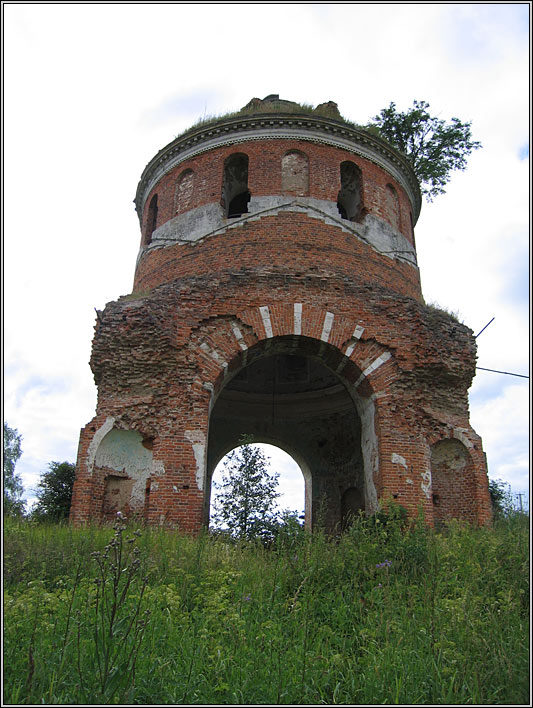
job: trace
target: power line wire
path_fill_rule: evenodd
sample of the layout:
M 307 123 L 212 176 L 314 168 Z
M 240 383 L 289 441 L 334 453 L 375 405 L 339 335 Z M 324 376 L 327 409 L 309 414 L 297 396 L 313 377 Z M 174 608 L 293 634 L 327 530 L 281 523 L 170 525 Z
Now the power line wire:
M 476 367 L 477 370 L 482 370 L 497 373 L 515 376 L 518 377 L 529 379 L 529 376 L 514 373 L 510 372 L 496 370 L 480 367 Z
M 494 322 L 495 317 L 493 317 L 478 333 L 475 337 L 476 339 L 492 322 L 493 320 Z

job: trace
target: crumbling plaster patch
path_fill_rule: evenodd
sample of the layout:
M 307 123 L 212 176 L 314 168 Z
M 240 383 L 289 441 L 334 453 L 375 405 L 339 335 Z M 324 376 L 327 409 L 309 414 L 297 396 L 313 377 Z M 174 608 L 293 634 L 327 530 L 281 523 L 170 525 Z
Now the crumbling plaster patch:
M 98 449 L 103 439 L 113 428 L 116 419 L 112 417 L 108 417 L 104 423 L 95 433 L 88 448 L 87 463 L 89 475 L 92 475 L 94 467 L 95 457 Z
M 277 215 L 281 211 L 298 211 L 306 214 L 311 218 L 318 219 L 329 225 L 334 225 L 364 241 L 378 252 L 390 258 L 397 257 L 417 267 L 415 249 L 403 235 L 379 218 L 367 214 L 363 225 L 341 219 L 336 202 L 307 197 L 289 198 L 280 196 L 251 197 L 248 207 L 250 211 L 237 219 L 226 219 L 219 203 L 213 203 L 194 208 L 167 221 L 153 232 L 149 250 L 177 243 L 197 243 L 208 237 L 238 226 L 248 221 L 259 221 L 262 217 Z M 145 249 L 139 251 L 137 262 Z
M 204 487 L 204 481 L 206 469 L 205 461 L 206 461 L 205 453 L 206 449 L 206 438 L 204 432 L 196 430 L 198 431 L 185 431 L 185 437 L 192 445 L 194 455 L 196 463 L 196 478 L 197 486 L 200 491 L 203 491 Z
M 110 429 L 100 443 L 93 461 L 95 466 L 125 473 L 133 482 L 130 501 L 131 507 L 141 508 L 144 503 L 146 481 L 152 469 L 153 453 L 142 444 L 143 437 L 138 431 L 128 430 Z
M 378 473 L 379 467 L 378 441 L 375 429 L 375 405 L 372 397 L 368 399 L 360 399 L 356 400 L 358 413 L 361 421 L 361 447 L 363 462 L 365 485 L 365 508 L 368 514 L 377 511 L 379 505 L 374 480 Z
M 394 464 L 399 464 L 405 468 L 405 469 L 409 469 L 408 468 L 405 458 L 400 455 L 396 453 L 392 453 L 391 458 L 391 462 Z
M 468 430 L 464 428 L 455 428 L 453 432 L 453 437 L 459 441 L 467 448 L 473 448 L 473 443 L 468 437 Z
M 152 477 L 156 477 L 161 476 L 165 474 L 165 471 L 164 466 L 162 461 L 153 459 L 152 461 L 151 474 Z
M 427 499 L 431 499 L 431 488 L 432 480 L 431 471 L 429 468 L 425 471 L 421 472 L 422 481 L 421 484 L 421 488 Z

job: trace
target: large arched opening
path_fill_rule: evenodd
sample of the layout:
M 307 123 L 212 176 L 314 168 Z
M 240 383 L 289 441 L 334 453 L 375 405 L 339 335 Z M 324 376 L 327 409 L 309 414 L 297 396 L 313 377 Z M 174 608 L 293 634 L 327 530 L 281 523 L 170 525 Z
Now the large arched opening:
M 272 444 L 286 451 L 299 465 L 305 479 L 305 526 L 310 529 L 319 525 L 331 532 L 345 527 L 350 516 L 361 510 L 371 510 L 375 492 L 373 488 L 372 473 L 368 468 L 370 440 L 366 428 L 373 428 L 373 415 L 361 415 L 357 410 L 369 405 L 356 406 L 356 395 L 337 371 L 347 361 L 337 349 L 322 341 L 299 336 L 270 337 L 246 351 L 228 367 L 231 372 L 215 399 L 210 413 L 204 522 L 208 524 L 213 471 L 221 459 L 239 444 L 242 435 L 252 436 L 255 442 Z

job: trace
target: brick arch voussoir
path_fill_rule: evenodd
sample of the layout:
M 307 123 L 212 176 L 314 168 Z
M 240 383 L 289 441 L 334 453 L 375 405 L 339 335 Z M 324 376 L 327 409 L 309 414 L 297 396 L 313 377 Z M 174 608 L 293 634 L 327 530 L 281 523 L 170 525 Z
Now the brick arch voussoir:
M 366 396 L 386 391 L 391 379 L 395 376 L 395 367 L 392 352 L 372 338 L 364 339 L 365 327 L 356 318 L 337 313 L 305 303 L 293 302 L 277 302 L 249 308 L 232 316 L 221 317 L 205 322 L 190 335 L 190 349 L 203 383 L 213 386 L 214 390 L 219 390 L 233 367 L 238 367 L 246 357 L 247 350 L 256 344 L 278 337 L 299 336 L 325 343 L 323 355 L 327 363 L 346 383 L 360 394 Z
M 202 382 L 218 388 L 241 355 L 259 340 L 252 328 L 246 325 L 235 316 L 228 316 L 206 321 L 189 336 L 189 343 L 190 355 L 195 364 Z
M 426 441 L 431 448 L 438 443 L 447 440 L 456 440 L 462 443 L 465 448 L 469 451 L 472 457 L 476 457 L 476 454 L 481 446 L 481 439 L 471 427 L 466 428 L 453 425 L 449 423 L 442 422 L 441 426 L 433 430 L 427 434 Z
M 367 340 L 363 337 L 366 328 L 356 318 L 337 313 L 305 303 L 292 302 L 290 303 L 272 303 L 250 308 L 237 314 L 238 320 L 255 334 L 253 343 L 284 336 L 300 336 L 324 342 L 328 347 L 331 368 L 362 394 L 367 395 L 385 390 L 395 375 L 395 366 L 392 352 L 372 338 Z

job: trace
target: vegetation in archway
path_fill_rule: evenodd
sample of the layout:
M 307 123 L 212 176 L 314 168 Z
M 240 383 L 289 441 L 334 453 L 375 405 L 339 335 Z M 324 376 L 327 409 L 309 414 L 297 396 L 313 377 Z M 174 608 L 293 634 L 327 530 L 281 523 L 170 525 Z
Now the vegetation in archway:
M 214 513 L 212 519 L 214 528 L 227 530 L 234 538 L 247 539 L 260 536 L 274 522 L 274 508 L 280 495 L 277 490 L 280 473 L 268 471 L 268 459 L 261 449 L 252 445 L 254 439 L 249 436 L 243 436 L 240 442 L 240 446 L 231 452 L 224 461 L 224 468 L 221 484 L 214 484 L 218 494 L 214 503 Z
M 296 532 L 301 528 L 296 511 L 285 510 L 280 511 L 276 503 L 281 495 L 278 489 L 279 472 L 269 470 L 269 459 L 261 448 L 253 444 L 253 436 L 243 436 L 240 441 L 240 446 L 232 451 L 223 462 L 222 482 L 214 485 L 217 492 L 213 506 L 212 529 L 229 535 L 237 540 L 251 540 L 256 539 L 269 543 L 281 532 Z

